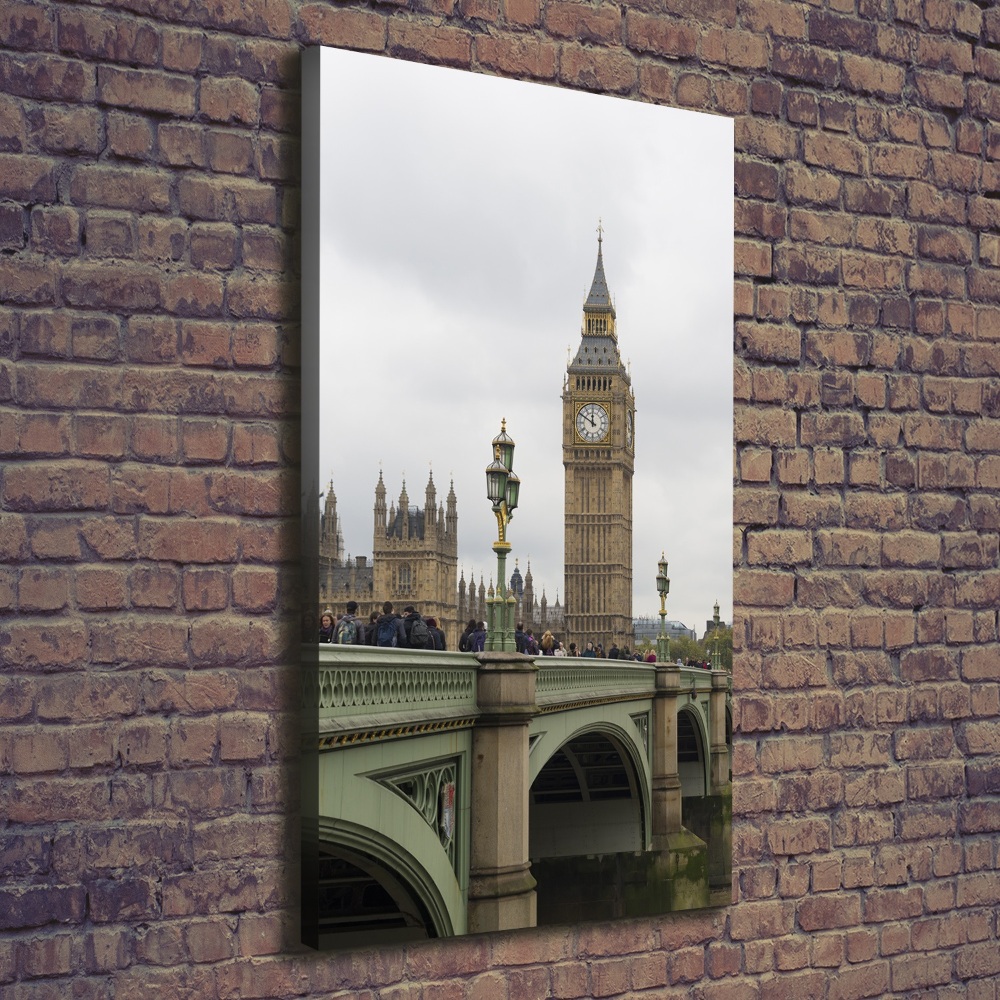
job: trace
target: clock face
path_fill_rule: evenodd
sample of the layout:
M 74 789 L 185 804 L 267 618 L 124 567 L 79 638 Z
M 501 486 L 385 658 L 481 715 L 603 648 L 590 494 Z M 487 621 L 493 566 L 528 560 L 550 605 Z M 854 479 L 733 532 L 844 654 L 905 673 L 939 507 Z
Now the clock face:
M 626 444 L 631 449 L 633 440 L 633 419 L 632 412 L 628 411 L 626 414 Z
M 605 408 L 600 404 L 591 402 L 583 405 L 577 413 L 576 424 L 577 433 L 586 442 L 597 442 L 602 440 L 607 436 L 609 425 L 609 417 Z

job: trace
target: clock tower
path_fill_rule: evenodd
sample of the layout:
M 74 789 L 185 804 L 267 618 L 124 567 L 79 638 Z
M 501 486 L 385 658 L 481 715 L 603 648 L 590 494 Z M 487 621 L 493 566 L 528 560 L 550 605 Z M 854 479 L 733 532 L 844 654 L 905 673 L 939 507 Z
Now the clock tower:
M 603 234 L 599 228 L 597 261 L 592 286 L 584 304 L 581 343 L 568 366 L 562 397 L 565 491 L 564 604 L 567 636 L 583 650 L 587 641 L 633 646 L 632 597 L 632 489 L 635 437 L 635 406 L 629 374 L 619 355 L 616 327 L 616 314 L 605 276 L 602 253 Z

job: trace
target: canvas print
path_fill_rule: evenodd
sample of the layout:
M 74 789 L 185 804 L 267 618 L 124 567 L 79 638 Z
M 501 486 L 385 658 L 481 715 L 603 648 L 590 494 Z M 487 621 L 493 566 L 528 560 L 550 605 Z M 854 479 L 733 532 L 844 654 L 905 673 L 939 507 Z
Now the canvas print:
M 731 902 L 733 125 L 725 118 L 330 48 L 306 51 L 303 68 L 303 940 L 320 948 L 339 948 L 698 909 Z

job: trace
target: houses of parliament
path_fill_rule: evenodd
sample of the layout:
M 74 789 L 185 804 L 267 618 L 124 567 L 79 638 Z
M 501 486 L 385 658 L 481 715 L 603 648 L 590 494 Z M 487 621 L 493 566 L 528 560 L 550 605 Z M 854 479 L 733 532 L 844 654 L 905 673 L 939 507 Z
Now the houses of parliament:
M 343 536 L 332 481 L 325 494 L 323 512 L 320 519 L 319 613 L 326 609 L 341 611 L 348 600 L 357 600 L 361 617 L 380 611 L 385 600 L 391 601 L 397 611 L 411 603 L 426 617 L 434 617 L 445 632 L 449 649 L 456 649 L 459 635 L 468 619 L 486 620 L 486 600 L 491 594 L 481 574 L 478 582 L 458 575 L 457 500 L 452 483 L 444 503 L 439 503 L 432 473 L 428 479 L 422 508 L 411 503 L 404 481 L 398 499 L 386 507 L 386 488 L 381 471 L 375 490 L 372 556 L 345 557 Z M 538 631 L 547 628 L 561 633 L 564 628 L 564 614 L 558 600 L 550 607 L 543 591 L 540 600 L 535 593 L 530 566 L 523 578 L 517 565 L 509 583 L 517 601 L 518 620 Z
M 537 598 L 529 564 L 523 577 L 517 565 L 508 584 L 517 601 L 517 619 L 538 636 L 547 628 L 564 641 L 633 644 L 632 599 L 632 483 L 636 439 L 635 402 L 629 373 L 621 360 L 617 341 L 616 313 L 605 275 L 602 250 L 603 236 L 599 231 L 597 261 L 590 291 L 584 303 L 580 345 L 562 377 L 562 453 L 564 469 L 564 604 L 549 605 L 544 591 Z M 364 618 L 390 600 L 398 610 L 411 603 L 426 617 L 434 617 L 445 632 L 449 649 L 456 649 L 458 636 L 468 619 L 486 620 L 486 600 L 491 595 L 483 580 L 458 578 L 458 512 L 453 483 L 444 501 L 439 503 L 432 473 L 427 480 L 423 507 L 411 504 L 404 481 L 398 499 L 386 507 L 386 487 L 380 471 L 374 494 L 372 557 L 345 558 L 332 481 L 320 516 L 319 609 L 342 610 L 346 600 L 357 600 Z

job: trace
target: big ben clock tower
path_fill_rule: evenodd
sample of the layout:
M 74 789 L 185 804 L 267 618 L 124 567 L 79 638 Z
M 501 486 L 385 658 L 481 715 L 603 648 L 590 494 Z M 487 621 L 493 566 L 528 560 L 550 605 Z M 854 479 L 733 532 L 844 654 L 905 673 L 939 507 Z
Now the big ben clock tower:
M 604 644 L 606 650 L 614 642 L 633 645 L 632 600 L 632 486 L 635 439 L 635 406 L 629 374 L 620 358 L 616 330 L 616 315 L 605 277 L 602 253 L 603 234 L 599 228 L 597 262 L 592 285 L 584 305 L 581 343 L 568 367 L 563 392 L 563 460 L 565 472 L 565 617 L 567 634 L 582 650 L 590 639 Z

